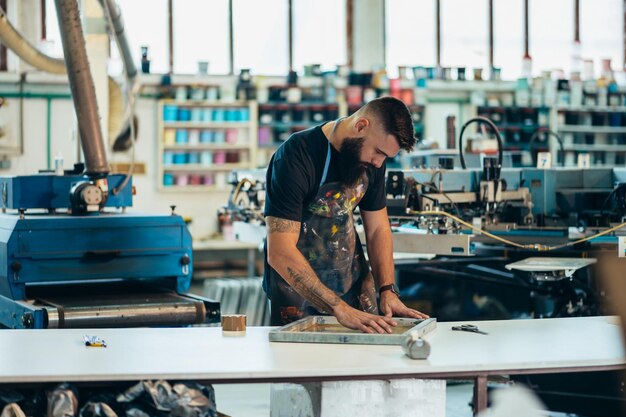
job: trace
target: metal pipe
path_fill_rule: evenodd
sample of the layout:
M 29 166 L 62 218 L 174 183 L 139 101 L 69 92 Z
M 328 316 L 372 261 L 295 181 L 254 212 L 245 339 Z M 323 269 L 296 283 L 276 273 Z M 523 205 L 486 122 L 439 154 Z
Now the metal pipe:
M 69 82 L 77 118 L 86 167 L 86 174 L 95 178 L 107 176 L 109 169 L 100 123 L 94 83 L 89 64 L 78 6 L 77 0 L 55 0 Z
M 117 41 L 126 72 L 129 80 L 133 81 L 137 74 L 137 68 L 133 59 L 128 40 L 126 35 L 124 22 L 122 17 L 120 8 L 116 0 L 99 0 L 104 10 L 110 14 L 110 18 L 113 26 L 110 30 L 114 35 Z
M 19 58 L 38 69 L 57 74 L 66 74 L 66 68 L 63 60 L 49 57 L 41 52 L 25 39 L 10 22 L 7 17 L 5 10 L 2 6 L 2 2 L 0 2 L 0 42 L 9 49 L 13 51 Z
M 529 35 L 530 37 L 529 30 L 529 0 L 524 0 L 524 58 L 530 58 L 529 49 Z

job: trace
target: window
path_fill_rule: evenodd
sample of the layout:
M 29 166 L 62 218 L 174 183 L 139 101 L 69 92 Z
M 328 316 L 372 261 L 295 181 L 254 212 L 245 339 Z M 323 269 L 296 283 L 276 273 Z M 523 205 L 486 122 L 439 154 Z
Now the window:
M 501 78 L 507 80 L 513 80 L 519 78 L 522 73 L 522 61 L 524 53 L 524 5 L 523 0 L 494 0 L 493 5 L 494 33 L 494 66 L 501 68 Z
M 236 74 L 243 68 L 250 68 L 252 74 L 277 75 L 286 75 L 288 71 L 288 13 L 286 0 L 233 0 L 234 66 Z
M 132 56 L 134 57 L 139 71 L 141 67 L 141 46 L 148 46 L 148 56 L 151 61 L 150 68 L 150 73 L 169 73 L 168 31 L 168 9 L 166 0 L 118 0 L 124 22 L 129 44 Z M 116 56 L 112 53 L 112 57 Z
M 209 63 L 208 72 L 214 74 L 225 74 L 229 72 L 229 39 L 228 0 L 174 0 L 173 22 L 174 44 L 174 72 L 193 74 L 198 73 L 198 61 L 205 61 Z
M 168 41 L 167 18 L 167 0 L 118 0 L 130 48 L 138 69 L 140 71 L 141 46 L 146 44 L 149 48 L 149 57 L 151 61 L 151 72 L 162 73 L 168 72 Z M 43 44 L 43 52 L 54 57 L 63 57 L 63 50 L 56 10 L 55 0 L 47 0 L 45 4 L 46 10 L 46 40 Z M 111 50 L 111 58 L 110 69 L 113 74 L 121 74 L 122 62 L 117 47 L 112 41 Z
M 42 43 L 42 52 L 52 57 L 61 58 L 63 57 L 63 50 L 55 2 L 54 0 L 46 0 L 45 4 L 46 20 L 45 18 L 46 30 L 46 37 L 45 42 Z
M 488 45 L 487 0 L 441 0 L 441 66 L 448 67 L 488 68 Z
M 540 75 L 542 71 L 560 69 L 565 71 L 564 75 L 568 77 L 573 51 L 574 29 L 574 0 L 529 0 L 529 16 L 530 20 L 529 27 L 529 41 L 530 55 L 533 61 L 532 67 L 534 75 Z
M 624 5 L 622 0 L 580 0 L 580 34 L 583 59 L 592 59 L 594 63 L 594 76 L 598 77 L 601 73 L 601 59 L 611 58 L 612 70 L 623 70 L 622 34 L 623 30 L 623 9 Z
M 398 66 L 436 66 L 435 47 L 436 43 L 435 22 L 435 0 L 387 0 L 385 13 L 386 49 L 386 65 L 389 76 L 394 78 L 398 76 Z
M 293 64 L 295 70 L 300 71 L 304 65 L 313 64 L 321 64 L 323 70 L 333 69 L 339 64 L 347 63 L 346 42 L 346 5 L 345 0 L 318 0 L 314 1 L 306 0 L 293 0 Z

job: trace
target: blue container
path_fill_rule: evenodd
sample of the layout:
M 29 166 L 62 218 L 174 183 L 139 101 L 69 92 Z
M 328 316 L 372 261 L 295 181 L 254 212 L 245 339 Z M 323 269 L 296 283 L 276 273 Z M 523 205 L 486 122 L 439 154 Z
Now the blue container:
M 187 154 L 185 153 L 175 153 L 173 157 L 173 162 L 178 165 L 181 164 L 186 164 L 187 162 Z
M 181 121 L 190 121 L 191 119 L 191 113 L 190 109 L 186 108 L 179 108 L 178 111 L 178 120 Z
M 177 129 L 176 132 L 176 138 L 175 140 L 177 144 L 187 144 L 188 142 L 188 131 L 185 129 Z
M 242 121 L 249 121 L 250 117 L 250 113 L 248 108 L 243 108 L 239 109 L 239 120 Z
M 178 113 L 178 107 L 176 106 L 168 105 L 163 107 L 163 120 L 166 121 L 177 121 Z
M 200 143 L 213 143 L 214 137 L 214 132 L 210 130 L 202 130 L 200 134 Z
M 225 120 L 230 122 L 233 121 L 237 121 L 238 117 L 239 117 L 239 113 L 237 109 L 227 109 L 225 113 Z
M 169 151 L 165 151 L 163 155 L 163 164 L 166 165 L 172 165 L 174 162 L 174 153 Z
M 191 121 L 195 122 L 199 122 L 202 121 L 203 115 L 203 109 L 199 108 L 195 108 L 191 110 Z
M 225 133 L 223 130 L 219 130 L 214 132 L 214 143 L 219 144 L 224 144 L 225 142 Z
M 192 164 L 199 164 L 200 162 L 200 154 L 196 152 L 194 152 L 188 154 L 188 158 L 187 163 Z
M 209 122 L 213 120 L 213 110 L 210 108 L 204 108 L 206 109 L 202 109 L 202 121 Z
M 225 119 L 225 110 L 221 108 L 215 108 L 213 111 L 213 121 L 218 122 L 224 121 Z
M 170 186 L 174 185 L 174 177 L 172 174 L 166 173 L 165 173 L 163 177 L 163 185 L 166 186 Z
M 609 114 L 609 125 L 612 126 L 621 126 L 621 114 L 617 112 L 614 112 Z

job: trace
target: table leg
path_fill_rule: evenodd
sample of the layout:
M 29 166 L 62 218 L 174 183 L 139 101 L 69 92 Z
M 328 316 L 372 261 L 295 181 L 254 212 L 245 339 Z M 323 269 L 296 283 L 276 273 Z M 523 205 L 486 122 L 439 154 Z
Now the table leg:
M 473 411 L 475 415 L 487 408 L 487 375 L 477 375 L 474 380 L 473 403 Z

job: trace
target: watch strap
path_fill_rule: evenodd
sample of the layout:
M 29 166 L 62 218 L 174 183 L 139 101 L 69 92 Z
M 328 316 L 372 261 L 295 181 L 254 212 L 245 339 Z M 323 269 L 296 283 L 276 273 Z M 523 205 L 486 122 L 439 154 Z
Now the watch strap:
M 387 284 L 389 285 L 384 285 L 379 288 L 379 295 L 386 291 L 390 290 L 399 296 L 399 292 L 397 290 L 395 286 L 395 284 Z

